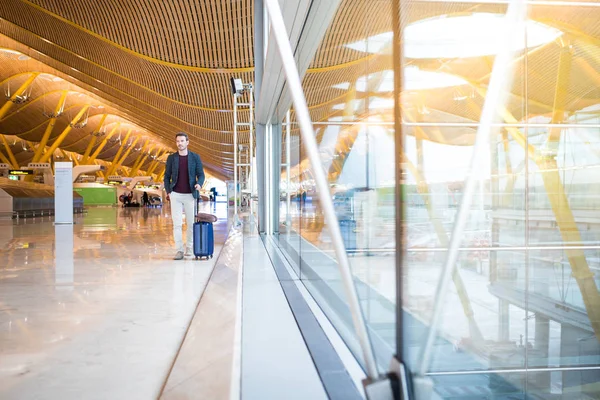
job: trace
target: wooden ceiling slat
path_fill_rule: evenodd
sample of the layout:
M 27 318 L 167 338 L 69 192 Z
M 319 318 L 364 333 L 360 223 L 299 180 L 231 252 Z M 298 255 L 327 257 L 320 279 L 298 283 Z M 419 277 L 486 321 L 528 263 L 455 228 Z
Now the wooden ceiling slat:
M 178 34 L 181 41 L 181 39 L 185 40 L 185 37 L 189 31 L 188 26 L 184 21 L 182 17 L 184 13 L 181 5 L 178 0 L 173 1 L 169 1 L 167 4 L 171 7 L 171 14 L 173 17 L 173 26 Z M 174 59 L 174 62 L 181 63 L 185 63 L 189 58 L 187 50 L 187 46 L 183 45 L 179 42 L 172 42 L 171 45 L 176 50 L 177 58 Z M 186 43 L 189 43 L 189 40 L 186 40 Z
M 208 5 L 208 12 L 206 16 L 210 23 L 210 32 L 214 33 L 214 37 L 213 41 L 214 41 L 213 51 L 210 56 L 210 60 L 215 60 L 217 55 L 221 53 L 220 38 L 220 33 L 218 29 L 217 15 L 216 6 L 215 2 L 209 2 Z M 215 67 L 215 63 L 211 63 L 211 67 Z
M 205 61 L 204 60 L 206 66 L 213 67 L 209 60 L 212 59 L 212 54 L 214 54 L 216 45 L 214 28 L 212 30 L 212 25 L 208 17 L 210 9 L 208 3 L 201 0 L 200 4 L 202 8 L 202 14 L 205 18 L 202 18 L 203 24 L 203 31 L 204 33 L 202 39 L 203 44 L 205 44 L 207 49 L 204 53 Z
M 235 64 L 235 55 L 236 47 L 235 36 L 235 31 L 233 27 L 227 27 L 227 20 L 231 21 L 233 19 L 232 6 L 230 2 L 224 2 L 222 11 L 221 12 L 221 16 L 226 16 L 228 20 L 221 18 L 219 22 L 223 33 L 223 34 L 225 53 L 226 55 L 225 60 L 227 68 L 234 68 Z
M 206 65 L 206 58 L 208 54 L 209 50 L 208 44 L 208 40 L 205 40 L 205 23 L 204 19 L 200 20 L 194 18 L 194 24 L 195 28 L 194 35 L 194 47 L 196 47 L 198 51 L 197 65 Z M 192 4 L 194 12 L 194 16 L 202 12 L 201 5 L 205 2 L 193 2 Z M 202 49 L 200 52 L 200 45 Z
M 154 53 L 149 45 L 156 38 L 151 27 L 158 25 L 161 21 L 178 19 L 185 21 L 182 15 L 188 15 L 187 21 L 199 21 L 198 27 L 202 26 L 202 22 L 211 19 L 211 14 L 201 12 L 196 1 L 169 0 L 166 8 L 161 7 L 168 1 L 148 0 L 135 0 L 137 12 L 125 12 L 126 7 L 117 0 L 107 0 L 100 2 L 93 0 L 63 1 L 31 0 L 34 5 L 51 16 L 55 15 L 69 21 L 85 30 L 106 36 L 111 41 L 122 46 L 128 47 L 137 52 L 159 59 L 166 59 L 169 53 Z M 204 29 L 199 36 L 189 35 L 186 30 L 168 29 L 162 33 L 168 43 L 177 43 L 183 49 L 193 49 L 193 44 L 207 40 L 202 35 L 210 31 Z M 208 63 L 198 63 L 197 57 L 189 57 L 190 53 L 183 52 L 182 58 L 173 61 L 187 65 L 201 65 L 209 67 L 218 64 L 221 58 L 207 58 Z M 252 3 L 248 0 L 241 1 L 229 1 L 232 7 L 237 7 L 248 13 L 252 12 Z M 152 10 L 152 18 L 143 22 L 139 19 L 126 18 L 144 10 Z M 218 18 L 225 21 L 223 26 L 236 28 L 242 21 L 238 19 L 226 17 L 222 13 Z M 134 33 L 143 40 L 135 41 L 129 36 L 123 36 L 120 31 L 114 31 L 113 25 L 122 26 L 122 30 Z M 100 20 L 96 16 L 105 14 L 108 18 L 110 29 Z M 246 66 L 252 65 L 252 59 L 246 59 Z M 187 64 L 185 58 L 190 58 Z
M 240 60 L 238 66 L 242 64 L 246 60 L 253 60 L 253 49 L 254 45 L 251 41 L 254 36 L 254 16 L 253 7 L 251 7 L 246 0 L 238 9 L 238 18 L 243 22 L 245 31 L 244 38 L 245 56 L 245 60 Z
M 221 65 L 226 68 L 231 68 L 229 45 L 227 40 L 229 31 L 224 27 L 224 22 L 228 17 L 226 11 L 226 7 L 227 5 L 220 1 L 216 1 L 213 8 L 214 12 L 213 16 L 212 16 L 218 31 L 218 51 L 219 56 L 215 56 L 215 60 Z
M 198 60 L 197 50 L 194 38 L 194 34 L 196 30 L 195 21 L 192 17 L 192 4 L 186 1 L 183 1 L 181 7 L 181 15 L 184 21 L 182 29 L 187 39 L 188 46 L 182 46 L 185 56 L 183 62 L 193 65 L 194 60 Z

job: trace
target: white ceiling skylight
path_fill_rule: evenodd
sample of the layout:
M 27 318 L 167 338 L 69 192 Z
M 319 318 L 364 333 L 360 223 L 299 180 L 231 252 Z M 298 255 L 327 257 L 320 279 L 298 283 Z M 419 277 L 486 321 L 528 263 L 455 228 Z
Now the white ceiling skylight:
M 384 33 L 369 37 L 365 40 L 360 40 L 353 43 L 347 44 L 346 47 L 359 51 L 363 52 L 372 53 L 380 53 L 386 45 L 388 46 L 391 53 L 391 43 L 393 36 L 393 32 L 386 32 Z
M 465 80 L 451 74 L 439 72 L 424 71 L 415 66 L 409 66 L 404 69 L 404 77 L 403 86 L 404 90 L 421 90 L 457 86 L 467 84 Z M 393 71 L 389 70 L 385 70 L 380 73 L 376 73 L 358 78 L 355 89 L 359 92 L 366 92 L 368 82 L 377 82 L 379 86 L 374 89 L 380 93 L 393 92 Z
M 404 69 L 404 82 L 403 86 L 404 90 L 421 90 L 457 86 L 467 84 L 465 80 L 449 73 L 425 71 L 421 70 L 418 67 L 410 66 Z
M 348 82 L 344 82 L 331 86 L 334 88 L 335 88 L 343 90 L 348 90 L 350 85 L 350 83 Z
M 369 102 L 369 109 L 381 110 L 382 109 L 389 109 L 393 108 L 394 104 L 394 99 L 392 98 L 384 98 L 374 97 L 376 98 L 371 98 Z
M 404 34 L 404 55 L 409 58 L 418 59 L 453 58 L 462 58 L 484 56 L 497 54 L 498 50 L 505 40 L 507 31 L 513 28 L 503 14 L 483 13 L 475 13 L 470 15 L 452 16 L 441 16 L 416 22 L 406 27 Z M 518 51 L 526 48 L 533 48 L 555 40 L 562 35 L 562 31 L 528 19 L 526 23 L 527 35 L 527 45 L 524 38 L 515 42 L 513 50 Z M 384 32 L 346 45 L 346 47 L 362 52 L 371 53 L 391 52 L 392 32 Z
M 594 105 L 586 107 L 576 112 L 579 113 L 584 114 L 589 113 L 598 115 L 599 113 L 600 115 L 600 104 L 594 104 Z
M 477 13 L 471 15 L 450 17 L 444 16 L 429 19 L 410 24 L 405 31 L 405 57 L 418 59 L 429 58 L 462 58 L 484 56 L 497 54 L 507 36 L 506 32 L 513 28 L 503 14 Z M 514 45 L 514 51 L 535 47 L 553 41 L 562 34 L 559 30 L 528 19 L 526 23 L 527 37 L 527 45 L 524 38 L 516 41 Z

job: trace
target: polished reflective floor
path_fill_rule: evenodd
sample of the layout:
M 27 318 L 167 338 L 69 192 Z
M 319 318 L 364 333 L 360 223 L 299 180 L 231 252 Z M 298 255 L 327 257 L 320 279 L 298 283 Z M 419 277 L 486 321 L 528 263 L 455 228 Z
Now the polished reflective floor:
M 141 399 L 156 398 L 164 383 L 227 233 L 227 216 L 225 204 L 206 205 L 203 210 L 218 214 L 219 222 L 215 224 L 215 257 L 209 261 L 196 261 L 191 256 L 182 261 L 173 261 L 172 226 L 169 209 L 91 208 L 71 226 L 54 226 L 52 217 L 0 221 L 0 399 L 32 399 L 36 398 L 85 399 Z

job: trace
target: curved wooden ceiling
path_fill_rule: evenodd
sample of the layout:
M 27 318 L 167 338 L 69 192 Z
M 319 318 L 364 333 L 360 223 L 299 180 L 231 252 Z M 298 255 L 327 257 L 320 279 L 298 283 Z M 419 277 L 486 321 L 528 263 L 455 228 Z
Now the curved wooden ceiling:
M 208 169 L 223 179 L 232 173 L 232 102 L 228 82 L 232 75 L 250 83 L 253 78 L 253 0 L 228 1 L 148 0 L 2 0 L 0 6 L 0 46 L 19 51 L 40 62 L 39 70 L 52 73 L 90 93 L 92 99 L 102 99 L 115 114 L 137 125 L 166 146 L 171 145 L 175 131 L 190 133 L 192 150 L 200 153 Z M 385 47 L 375 54 L 355 49 L 348 45 L 392 30 L 390 2 L 359 0 L 342 0 L 335 17 L 324 37 L 303 82 L 313 121 L 360 120 L 372 114 L 364 100 L 393 97 L 392 91 L 355 90 L 357 81 L 365 78 L 375 86 L 392 67 L 391 51 Z M 507 107 L 516 120 L 552 113 L 556 89 L 560 55 L 567 43 L 572 54 L 570 79 L 566 84 L 565 111 L 572 112 L 600 102 L 597 72 L 600 68 L 600 25 L 585 7 L 535 6 L 530 7 L 530 18 L 562 31 L 561 39 L 527 51 L 527 71 L 522 58 L 515 60 L 515 77 Z M 443 72 L 464 78 L 468 84 L 446 88 L 411 90 L 402 94 L 405 120 L 425 122 L 478 122 L 494 57 L 449 59 L 407 59 L 405 63 L 424 71 Z M 401 26 L 432 17 L 506 12 L 506 5 L 434 2 L 406 2 L 402 4 Z M 444 135 L 432 127 L 408 134 L 421 134 L 425 139 L 460 145 L 470 145 L 471 130 L 447 130 Z M 1 128 L 34 141 L 39 133 L 18 131 L 19 123 L 7 121 Z M 0 79 L 33 69 L 3 62 Z M 32 129 L 39 117 L 27 117 L 29 110 L 20 114 L 22 128 Z M 392 121 L 391 109 L 378 112 L 382 121 Z M 469 101 L 456 101 L 457 94 L 469 94 Z M 73 149 L 80 151 L 85 142 L 71 144 Z M 344 105 L 351 102 L 358 105 L 350 111 Z M 59 90 L 60 85 L 49 85 L 47 91 Z M 240 134 L 241 141 L 248 141 L 248 134 Z M 48 101 L 56 101 L 56 95 L 47 95 Z M 418 112 L 426 104 L 428 114 Z M 524 76 L 529 78 L 526 92 Z
M 561 108 L 565 118 L 588 107 L 600 104 L 600 20 L 589 17 L 598 12 L 598 7 L 546 5 L 529 6 L 529 19 L 561 32 L 560 37 L 545 44 L 523 50 L 514 60 L 513 82 L 508 91 L 506 107 L 511 118 L 504 118 L 507 123 L 519 123 L 534 117 L 544 116 L 547 120 L 552 117 L 558 92 L 562 92 Z M 382 90 L 377 88 L 383 74 L 393 69 L 391 50 L 384 45 L 377 53 L 354 50 L 349 44 L 365 42 L 368 37 L 391 33 L 392 27 L 390 1 L 342 0 L 335 17 L 304 79 L 303 84 L 313 121 L 333 122 L 337 121 L 352 122 L 370 119 L 390 123 L 394 120 L 393 108 L 369 109 L 368 102 L 377 99 L 393 99 L 392 87 Z M 419 129 L 408 125 L 403 133 L 439 143 L 463 146 L 472 146 L 476 130 L 472 125 L 479 122 L 494 59 L 494 55 L 465 58 L 404 58 L 404 66 L 417 68 L 421 71 L 443 73 L 463 79 L 466 83 L 455 86 L 422 89 L 404 90 L 401 96 L 404 121 L 430 124 Z M 506 4 L 483 4 L 451 2 L 405 1 L 401 5 L 401 28 L 405 29 L 413 23 L 432 18 L 446 18 L 483 13 L 506 14 Z M 351 135 L 357 125 L 344 125 L 340 129 Z M 561 60 L 569 72 L 567 77 L 560 78 Z M 466 124 L 465 126 L 439 127 L 438 123 Z M 363 89 L 354 91 L 358 80 L 362 80 Z M 299 149 L 301 160 L 305 158 L 303 149 Z M 300 141 L 296 140 L 291 145 L 297 147 Z
M 208 169 L 223 178 L 232 172 L 232 100 L 229 90 L 229 77 L 236 76 L 250 83 L 253 76 L 253 51 L 252 40 L 253 0 L 205 2 L 150 0 L 121 1 L 63 0 L 5 0 L 0 3 L 0 32 L 20 43 L 14 48 L 87 85 L 92 92 L 112 102 L 117 109 L 128 114 L 143 128 L 169 143 L 174 141 L 174 133 L 185 130 L 190 136 L 192 150 L 200 153 Z M 247 142 L 247 134 L 241 133 L 240 139 Z

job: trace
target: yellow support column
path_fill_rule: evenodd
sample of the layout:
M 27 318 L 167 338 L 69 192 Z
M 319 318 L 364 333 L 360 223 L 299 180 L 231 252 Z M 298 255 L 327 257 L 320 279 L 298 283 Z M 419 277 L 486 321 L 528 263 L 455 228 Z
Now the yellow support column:
M 441 247 L 447 248 L 449 244 L 449 238 L 441 222 L 441 219 L 436 216 L 433 208 L 429 189 L 424 177 L 419 171 L 422 170 L 422 166 L 415 167 L 409 159 L 405 155 L 404 151 L 401 149 L 400 157 L 406 165 L 408 169 L 413 175 L 417 183 L 417 189 L 423 198 L 428 214 L 438 238 Z M 452 278 L 463 309 L 464 314 L 467 318 L 469 323 L 469 332 L 474 344 L 479 345 L 483 344 L 483 337 L 474 317 L 474 313 L 466 287 L 457 269 Z
M 93 136 L 84 153 L 81 163 L 85 165 L 88 164 L 91 151 L 91 150 L 95 144 L 98 136 L 94 135 L 95 132 L 92 133 Z M 100 130 L 108 114 L 104 114 L 102 117 L 97 130 L 98 131 Z
M 111 170 L 107 175 L 108 176 L 114 174 L 121 165 L 126 159 L 129 155 L 131 151 L 134 147 L 140 137 L 138 135 L 138 137 L 134 139 L 133 143 L 131 145 L 127 150 L 120 160 L 118 160 L 116 164 L 114 162 Z
M 161 172 L 156 172 L 156 174 L 158 178 L 158 182 L 162 182 L 166 169 L 166 163 L 164 164 L 162 164 L 160 169 L 158 170 Z
M 168 151 L 165 149 L 160 152 L 156 154 L 158 154 L 155 160 L 147 172 L 148 175 L 151 175 L 156 169 L 160 164 L 159 159 Z
M 134 162 L 130 170 L 131 171 L 140 161 L 143 156 L 143 154 L 146 150 L 147 149 L 149 144 L 150 144 L 150 140 L 148 138 L 142 147 L 142 148 L 139 155 L 138 156 Z M 131 176 L 131 172 L 127 175 Z
M 44 150 L 53 130 L 57 119 L 60 112 L 63 108 L 67 97 L 68 91 L 63 91 L 63 94 L 61 96 L 53 114 L 49 121 L 41 141 L 34 155 L 32 162 L 38 162 L 44 152 Z
M 32 175 L 27 175 L 29 176 L 24 176 L 24 181 L 29 182 L 33 182 L 34 178 L 34 176 Z M 29 141 L 25 141 L 25 142 L 31 149 L 35 149 L 35 145 L 31 142 Z
M 573 245 L 582 245 L 581 236 L 567 198 L 560 176 L 558 165 L 553 157 L 538 157 L 534 148 L 531 144 L 527 145 L 524 135 L 516 128 L 506 128 L 514 139 L 526 149 L 531 159 L 533 159 L 541 172 L 543 182 L 562 238 L 566 246 Z M 600 294 L 584 252 L 581 248 L 566 249 L 565 251 L 572 270 L 572 274 L 578 284 L 590 322 L 596 337 L 600 342 Z M 506 122 L 516 124 L 517 120 L 503 105 L 499 110 Z
M 72 160 L 75 165 L 76 166 L 80 165 L 79 161 L 77 160 L 77 156 L 75 155 L 71 152 L 71 156 L 70 156 Z M 69 155 L 67 155 L 67 152 L 62 149 L 59 149 L 59 150 L 65 159 L 69 158 Z
M 2 161 L 2 162 L 7 164 L 12 165 L 12 163 L 0 150 L 0 161 Z
M 116 132 L 120 127 L 120 123 L 117 123 L 116 125 L 101 143 L 89 159 L 88 162 L 94 162 L 100 153 L 106 145 L 108 141 Z
M 29 141 L 25 140 L 27 141 L 25 141 L 28 146 L 29 149 L 33 149 L 35 153 L 36 147 L 36 146 L 33 142 Z M 31 161 L 29 162 L 34 162 L 32 161 Z
M 158 161 L 156 160 L 152 162 L 147 170 L 146 169 L 145 175 L 151 176 L 158 165 Z
M 98 137 L 93 135 L 85 151 L 81 162 L 85 165 L 88 164 L 87 160 L 91 151 L 91 150 L 95 144 Z
M 581 236 L 562 183 L 556 159 L 546 159 L 537 162 L 542 172 L 542 178 L 555 218 L 556 222 L 565 245 L 582 245 Z M 566 248 L 565 252 L 570 263 L 573 275 L 579 287 L 589 319 L 597 339 L 600 341 L 600 295 L 595 280 L 595 275 L 590 269 L 584 252 L 581 248 L 573 249 Z
M 112 175 L 113 165 L 116 165 L 129 138 L 131 134 L 132 130 L 132 128 L 130 128 L 127 133 L 124 139 L 121 143 L 121 145 L 118 150 L 116 154 L 113 158 L 113 160 L 109 169 L 107 172 L 107 175 Z
M 564 108 L 567 92 L 567 88 L 570 78 L 572 62 L 572 53 L 568 42 L 563 44 L 560 54 L 557 81 L 555 89 L 555 92 L 551 124 L 559 124 L 563 122 L 565 117 L 565 112 Z M 550 129 L 550 133 L 547 142 L 548 147 L 556 151 L 558 150 L 558 144 L 561 134 L 561 127 L 554 127 Z
M 158 159 L 162 154 L 163 153 L 159 150 L 156 154 L 154 160 L 150 162 L 150 164 L 144 174 L 150 176 L 158 164 Z
M 44 155 L 41 157 L 40 162 L 47 162 L 53 153 L 62 143 L 72 129 L 71 125 L 77 123 L 88 109 L 91 105 L 85 105 L 80 111 L 71 122 L 63 131 Z
M 132 177 L 136 175 L 141 167 L 144 163 L 146 159 L 149 155 L 156 145 L 156 144 L 151 146 L 149 150 L 148 149 L 147 154 L 141 154 L 139 160 L 140 161 L 135 163 L 130 173 L 130 177 Z
M 130 168 L 130 171 L 134 169 L 137 169 L 138 166 L 142 161 L 145 157 L 144 152 L 146 151 L 147 147 L 143 147 L 140 152 L 140 153 Z
M 154 170 L 158 164 L 158 160 L 164 153 L 164 151 L 159 149 L 158 149 L 155 154 L 155 158 L 151 161 L 148 167 L 145 172 L 146 172 L 147 175 L 151 175 L 150 174 L 149 172 Z M 147 156 L 149 157 L 152 155 L 150 154 Z
M 17 97 L 22 95 L 28 88 L 33 82 L 40 73 L 39 72 L 35 72 L 28 78 L 6 102 L 0 109 L 0 118 L 1 120 L 4 116 L 11 108 L 14 104 L 13 102 Z
M 13 153 L 7 140 L 6 139 L 5 135 L 1 134 L 0 133 L 0 138 L 1 136 L 3 142 L 9 159 L 10 159 L 10 163 L 8 164 L 12 164 L 13 168 L 18 169 L 19 165 Z

